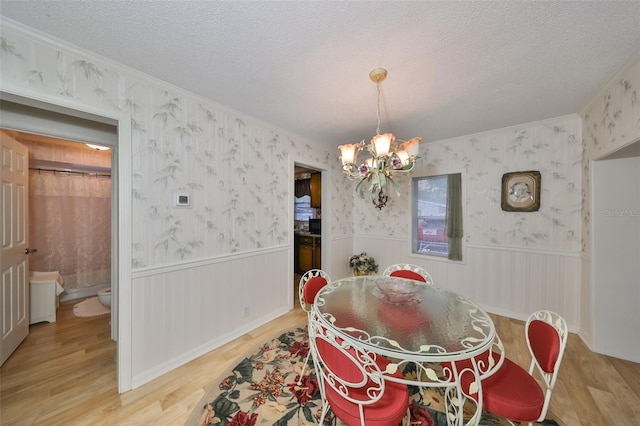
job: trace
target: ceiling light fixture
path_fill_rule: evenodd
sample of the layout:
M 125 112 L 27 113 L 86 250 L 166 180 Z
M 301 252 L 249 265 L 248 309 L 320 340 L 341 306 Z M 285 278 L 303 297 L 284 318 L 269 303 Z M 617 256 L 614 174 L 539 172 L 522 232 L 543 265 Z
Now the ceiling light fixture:
M 357 154 L 365 148 L 365 140 L 355 144 L 348 144 L 339 146 L 343 170 L 350 180 L 360 180 L 355 189 L 359 196 L 364 199 L 366 192 L 373 203 L 380 210 L 385 206 L 388 199 L 388 185 L 393 186 L 397 196 L 400 196 L 400 188 L 393 178 L 394 173 L 408 173 L 414 168 L 419 152 L 419 143 L 422 137 L 415 137 L 407 141 L 399 141 L 402 149 L 398 149 L 398 144 L 394 135 L 390 133 L 380 134 L 380 83 L 387 77 L 387 69 L 377 68 L 370 72 L 369 77 L 377 86 L 377 123 L 376 134 L 367 147 L 367 151 L 371 156 L 357 166 Z M 364 188 L 368 182 L 368 188 Z
M 86 143 L 87 146 L 91 148 L 96 150 L 105 151 L 111 149 L 110 147 Z

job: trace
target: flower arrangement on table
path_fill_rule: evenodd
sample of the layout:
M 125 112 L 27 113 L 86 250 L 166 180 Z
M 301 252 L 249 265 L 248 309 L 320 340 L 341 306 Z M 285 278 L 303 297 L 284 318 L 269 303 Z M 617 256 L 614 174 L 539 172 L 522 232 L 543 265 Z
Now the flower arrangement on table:
M 376 263 L 374 258 L 370 256 L 365 252 L 363 252 L 360 254 L 351 256 L 349 260 L 349 266 L 353 271 L 355 275 L 368 275 L 372 273 L 376 273 L 378 270 L 378 266 Z

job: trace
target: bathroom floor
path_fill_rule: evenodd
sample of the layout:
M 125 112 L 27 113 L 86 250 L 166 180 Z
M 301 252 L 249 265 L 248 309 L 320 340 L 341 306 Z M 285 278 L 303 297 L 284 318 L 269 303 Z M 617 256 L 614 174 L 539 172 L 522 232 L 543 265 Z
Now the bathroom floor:
M 80 416 L 86 414 L 86 408 L 75 407 L 87 399 L 97 400 L 106 395 L 117 395 L 116 342 L 111 340 L 110 315 L 103 315 L 91 317 L 76 317 L 73 312 L 73 306 L 84 299 L 60 302 L 56 323 L 41 322 L 31 325 L 27 337 L 5 363 L 0 370 L 2 418 L 0 424 L 75 424 Z M 78 398 L 78 386 L 82 389 L 82 398 Z

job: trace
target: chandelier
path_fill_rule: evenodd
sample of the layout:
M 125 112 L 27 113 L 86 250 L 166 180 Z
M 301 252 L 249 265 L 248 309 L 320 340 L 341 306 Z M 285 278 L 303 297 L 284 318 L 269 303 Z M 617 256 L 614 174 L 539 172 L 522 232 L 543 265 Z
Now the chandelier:
M 350 180 L 360 180 L 355 189 L 359 196 L 364 199 L 366 195 L 380 211 L 385 206 L 388 199 L 388 187 L 392 186 L 397 196 L 401 196 L 398 184 L 394 180 L 394 173 L 408 173 L 414 168 L 419 152 L 419 143 L 422 137 L 415 137 L 407 141 L 397 141 L 394 135 L 390 133 L 380 134 L 380 83 L 387 77 L 387 71 L 382 68 L 376 68 L 370 72 L 369 77 L 377 86 L 377 123 L 376 134 L 367 146 L 364 139 L 358 143 L 339 146 L 343 170 Z M 359 152 L 366 148 L 370 156 L 358 165 L 357 158 Z

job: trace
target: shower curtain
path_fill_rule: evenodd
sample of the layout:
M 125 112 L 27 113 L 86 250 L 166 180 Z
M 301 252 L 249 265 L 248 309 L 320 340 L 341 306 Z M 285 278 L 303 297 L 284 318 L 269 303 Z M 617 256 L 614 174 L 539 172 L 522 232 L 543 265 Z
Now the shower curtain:
M 111 177 L 101 177 L 94 174 L 68 174 L 60 172 L 30 171 L 29 213 L 30 217 L 30 247 L 39 250 L 30 255 L 30 271 L 60 271 L 64 278 L 66 290 L 83 288 L 111 282 Z

